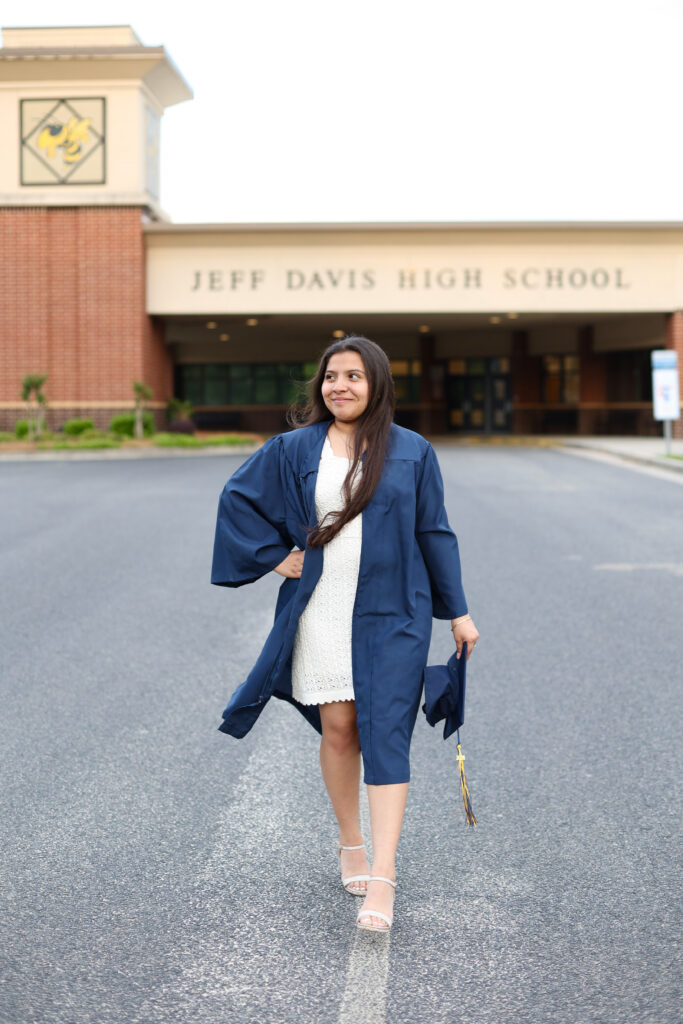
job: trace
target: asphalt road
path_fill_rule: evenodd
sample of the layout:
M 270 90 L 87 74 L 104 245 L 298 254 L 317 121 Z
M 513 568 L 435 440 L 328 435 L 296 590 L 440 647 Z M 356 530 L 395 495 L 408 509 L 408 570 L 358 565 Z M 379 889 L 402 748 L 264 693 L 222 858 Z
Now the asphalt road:
M 462 737 L 477 829 L 464 826 L 453 747 L 419 717 L 413 742 L 411 791 L 399 855 L 395 922 L 390 938 L 356 932 L 353 917 L 360 904 L 339 886 L 333 819 L 319 774 L 317 736 L 293 708 L 273 700 L 250 735 L 238 742 L 216 731 L 230 692 L 250 667 L 270 626 L 278 577 L 233 592 L 208 583 L 218 494 L 241 457 L 85 462 L 6 463 L 0 467 L 1 878 L 0 937 L 0 1022 L 75 1024 L 352 1024 L 527 1024 L 667 1024 L 680 1021 L 680 822 L 683 565 L 683 489 L 681 482 L 551 448 L 440 448 L 450 519 L 460 538 L 467 598 L 482 638 L 468 666 L 468 707 Z M 431 662 L 445 661 L 453 645 L 447 623 L 435 622 Z

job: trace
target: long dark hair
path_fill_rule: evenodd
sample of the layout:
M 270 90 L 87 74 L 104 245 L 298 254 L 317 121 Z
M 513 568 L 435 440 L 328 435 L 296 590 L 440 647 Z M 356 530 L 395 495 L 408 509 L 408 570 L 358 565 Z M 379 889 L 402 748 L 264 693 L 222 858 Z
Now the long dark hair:
M 357 421 L 353 441 L 353 457 L 343 484 L 344 508 L 330 514 L 332 521 L 318 524 L 307 534 L 308 547 L 318 547 L 327 543 L 337 535 L 344 525 L 361 513 L 371 499 L 378 484 L 383 470 L 395 407 L 395 394 L 389 359 L 381 347 L 363 336 L 351 335 L 329 345 L 323 353 L 316 374 L 306 385 L 307 399 L 305 406 L 294 405 L 288 410 L 287 419 L 291 426 L 298 427 L 335 419 L 324 402 L 321 391 L 330 357 L 340 352 L 355 351 L 361 356 L 367 375 L 369 394 L 367 407 Z M 352 492 L 352 483 L 365 447 L 365 453 L 360 480 Z

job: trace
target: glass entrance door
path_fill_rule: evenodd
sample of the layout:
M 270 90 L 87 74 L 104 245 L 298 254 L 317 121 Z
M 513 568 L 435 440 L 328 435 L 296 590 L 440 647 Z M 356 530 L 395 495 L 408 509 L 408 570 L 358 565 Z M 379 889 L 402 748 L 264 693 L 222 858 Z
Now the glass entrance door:
M 446 391 L 450 429 L 465 432 L 498 433 L 509 432 L 511 428 L 511 389 L 509 359 L 504 357 L 492 358 L 451 359 L 447 366 Z
M 489 373 L 488 381 L 490 416 L 490 430 L 494 432 L 510 432 L 512 424 L 512 398 L 511 377 L 509 370 L 505 372 L 497 372 L 493 370 Z M 489 362 L 496 364 L 503 362 L 508 363 L 507 359 L 496 359 Z

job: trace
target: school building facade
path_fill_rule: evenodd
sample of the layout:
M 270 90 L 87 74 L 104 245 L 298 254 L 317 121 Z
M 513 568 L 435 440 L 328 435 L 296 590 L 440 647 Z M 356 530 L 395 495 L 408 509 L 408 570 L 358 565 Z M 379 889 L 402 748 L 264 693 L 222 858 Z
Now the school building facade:
M 376 340 L 390 355 L 397 391 L 397 421 L 426 433 L 580 433 L 659 434 L 663 428 L 652 417 L 650 351 L 674 348 L 683 373 L 683 223 L 495 224 L 173 224 L 159 205 L 159 130 L 164 108 L 191 98 L 192 93 L 162 47 L 143 47 L 129 26 L 87 28 L 4 29 L 0 61 L 0 115 L 8 128 L 0 158 L 0 429 L 9 429 L 25 414 L 19 388 L 26 373 L 47 373 L 48 425 L 54 429 L 70 417 L 87 417 L 105 427 L 113 414 L 132 407 L 134 379 L 151 385 L 157 426 L 164 427 L 166 401 L 173 396 L 192 402 L 198 427 L 273 432 L 283 428 L 285 409 L 331 339 L 355 332 Z M 674 436 L 683 436 L 683 420 L 674 423 Z

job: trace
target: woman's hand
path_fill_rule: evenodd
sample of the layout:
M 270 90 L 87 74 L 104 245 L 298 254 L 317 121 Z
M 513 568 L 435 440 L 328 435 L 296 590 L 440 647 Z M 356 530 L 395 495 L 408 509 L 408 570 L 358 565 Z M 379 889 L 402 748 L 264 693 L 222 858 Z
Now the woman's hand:
M 300 550 L 296 550 L 291 552 L 279 565 L 274 568 L 274 571 L 285 577 L 292 578 L 300 578 L 302 574 L 304 556 L 305 552 Z
M 479 637 L 479 633 L 469 614 L 451 620 L 451 625 L 456 646 L 457 652 L 456 657 L 459 658 L 461 654 L 464 642 L 468 643 L 467 661 L 471 655 L 473 650 Z

